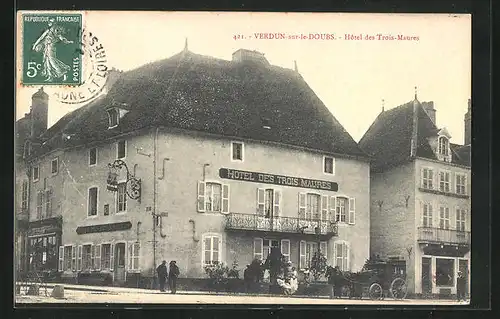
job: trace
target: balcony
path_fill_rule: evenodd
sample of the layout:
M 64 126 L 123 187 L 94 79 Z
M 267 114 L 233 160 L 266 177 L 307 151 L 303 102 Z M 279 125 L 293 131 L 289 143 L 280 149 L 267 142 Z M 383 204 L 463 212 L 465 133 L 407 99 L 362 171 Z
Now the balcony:
M 470 232 L 447 229 L 436 228 L 428 227 L 419 227 L 418 232 L 418 241 L 422 243 L 439 244 L 465 245 L 470 245 Z
M 247 214 L 231 213 L 226 216 L 226 230 L 232 230 L 255 231 L 303 234 L 326 236 L 330 237 L 337 235 L 337 227 L 336 223 L 330 221 L 314 220 L 308 220 L 290 217 L 279 217 L 267 218 L 263 216 L 255 214 Z

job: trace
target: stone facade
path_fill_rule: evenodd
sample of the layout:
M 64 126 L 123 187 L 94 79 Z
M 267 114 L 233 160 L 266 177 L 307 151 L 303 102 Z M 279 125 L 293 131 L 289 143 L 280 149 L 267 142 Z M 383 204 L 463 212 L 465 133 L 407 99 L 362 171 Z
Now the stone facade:
M 152 276 L 154 264 L 159 264 L 163 260 L 176 260 L 181 272 L 181 277 L 199 278 L 205 276 L 202 262 L 204 257 L 203 248 L 207 236 L 216 236 L 220 242 L 219 260 L 230 265 L 237 260 L 241 271 L 254 257 L 254 239 L 290 240 L 290 260 L 297 266 L 300 261 L 299 251 L 300 241 L 312 242 L 327 241 L 328 263 L 334 265 L 334 242 L 340 240 L 349 244 L 349 269 L 356 271 L 362 267 L 369 254 L 369 162 L 335 155 L 335 175 L 327 175 L 323 171 L 323 153 L 272 143 L 238 139 L 244 146 L 244 156 L 241 162 L 231 160 L 231 138 L 200 133 L 163 128 L 157 129 L 151 128 L 94 145 L 87 145 L 50 154 L 39 160 L 40 180 L 34 183 L 34 189 L 38 190 L 47 176 L 47 182 L 54 190 L 53 197 L 54 213 L 63 215 L 63 225 L 61 246 L 100 245 L 127 242 L 125 270 L 129 273 L 137 272 L 146 277 Z M 226 229 L 226 220 L 230 214 L 257 214 L 257 188 L 271 188 L 281 191 L 280 217 L 298 218 L 298 197 L 300 192 L 355 198 L 355 224 L 339 223 L 336 236 L 319 238 L 313 234 L 232 230 Z M 117 194 L 107 190 L 108 163 L 112 163 L 117 157 L 117 141 L 126 140 L 126 155 L 123 159 L 131 172 L 142 181 L 141 197 L 139 201 L 127 198 L 125 212 L 116 212 Z M 338 192 L 334 192 L 223 179 L 219 177 L 219 168 L 260 172 L 336 182 L 339 186 Z M 198 185 L 200 181 L 218 183 L 229 186 L 228 212 L 198 212 Z M 127 230 L 79 234 L 76 228 L 129 221 L 132 226 Z M 88 217 L 88 194 L 91 187 L 98 187 L 97 216 Z M 129 246 L 136 242 L 140 244 L 138 265 L 129 270 Z M 52 175 L 48 169 L 49 162 L 55 157 L 59 158 L 60 168 L 57 174 Z M 89 165 L 89 149 L 97 148 L 97 165 Z M 163 215 L 154 228 L 152 212 Z M 153 228 L 157 243 L 154 262 L 153 242 Z M 73 276 L 77 271 L 65 270 L 62 275 Z M 109 205 L 109 215 L 104 217 L 104 205 Z

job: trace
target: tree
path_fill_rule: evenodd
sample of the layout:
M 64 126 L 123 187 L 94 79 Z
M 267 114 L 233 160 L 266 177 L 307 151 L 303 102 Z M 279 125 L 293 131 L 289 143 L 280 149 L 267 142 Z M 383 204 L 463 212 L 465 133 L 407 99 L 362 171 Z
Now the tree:
M 327 259 L 323 253 L 318 249 L 313 256 L 313 257 L 311 261 L 311 265 L 310 270 L 312 274 L 315 281 L 317 281 L 322 275 L 326 273 L 327 267 Z

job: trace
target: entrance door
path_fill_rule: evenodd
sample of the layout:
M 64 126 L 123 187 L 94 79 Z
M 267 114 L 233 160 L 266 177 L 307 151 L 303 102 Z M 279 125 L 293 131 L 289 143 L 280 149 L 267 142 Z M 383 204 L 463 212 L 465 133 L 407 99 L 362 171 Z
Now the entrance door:
M 427 257 L 422 257 L 422 273 L 421 278 L 422 290 L 422 294 L 427 295 L 428 295 L 432 293 L 432 273 L 431 258 Z
M 125 253 L 126 251 L 125 247 L 125 243 L 117 243 L 115 246 L 115 263 L 114 267 L 115 273 L 115 282 L 119 284 L 125 282 Z
M 461 271 L 464 275 L 466 279 L 465 290 L 466 288 L 465 293 L 467 297 L 469 294 L 468 288 L 469 286 L 469 281 L 468 283 L 469 277 L 468 260 L 459 259 L 459 271 Z

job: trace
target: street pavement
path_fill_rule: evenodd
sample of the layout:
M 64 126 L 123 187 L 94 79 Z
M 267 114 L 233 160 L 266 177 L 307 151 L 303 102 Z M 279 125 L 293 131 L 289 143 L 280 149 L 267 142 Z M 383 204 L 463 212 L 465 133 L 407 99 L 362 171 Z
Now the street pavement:
M 29 303 L 100 303 L 157 304 L 271 304 L 279 304 L 302 305 L 306 304 L 325 305 L 391 305 L 395 306 L 414 305 L 421 305 L 436 306 L 469 304 L 464 302 L 460 303 L 454 300 L 407 299 L 403 300 L 386 299 L 377 301 L 366 299 L 359 300 L 341 299 L 331 299 L 323 297 L 310 298 L 312 297 L 256 295 L 228 295 L 230 294 L 218 295 L 213 293 L 180 291 L 174 295 L 167 292 L 163 293 L 157 291 L 142 289 L 111 287 L 96 287 L 69 285 L 65 285 L 64 298 L 60 299 L 50 297 L 53 288 L 47 288 L 47 292 L 48 296 L 45 296 L 45 289 L 41 287 L 39 296 L 28 296 L 21 293 L 16 295 L 15 302 L 19 304 Z

